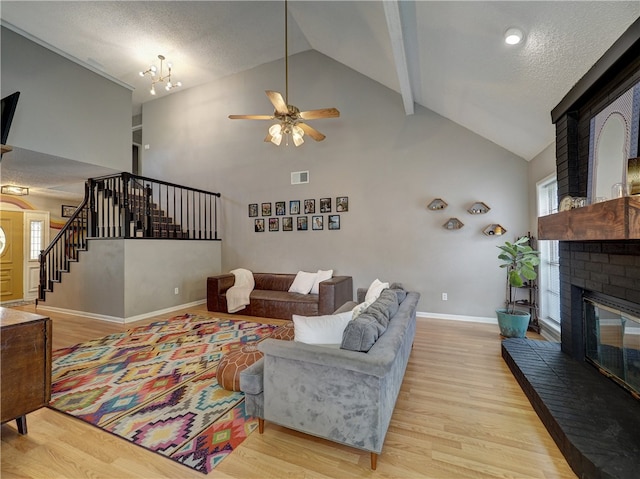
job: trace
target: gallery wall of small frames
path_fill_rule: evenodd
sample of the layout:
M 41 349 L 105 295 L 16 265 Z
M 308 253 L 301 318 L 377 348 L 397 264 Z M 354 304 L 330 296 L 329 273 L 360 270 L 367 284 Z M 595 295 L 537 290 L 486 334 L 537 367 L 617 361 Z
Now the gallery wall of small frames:
M 248 216 L 254 220 L 254 232 L 303 231 L 336 230 L 340 229 L 340 215 L 349 211 L 349 200 L 346 195 L 333 198 L 329 197 L 314 199 L 295 200 L 257 203 L 248 204 Z
M 491 208 L 483 202 L 474 202 L 465 211 L 471 215 L 480 215 L 487 214 Z M 488 225 L 482 229 L 483 234 L 490 236 L 499 236 L 505 234 L 507 231 L 502 225 L 493 223 Z M 447 208 L 448 204 L 441 198 L 435 198 L 427 205 L 427 209 L 431 211 L 441 211 Z M 442 226 L 448 230 L 457 230 L 465 226 L 458 218 L 450 217 Z

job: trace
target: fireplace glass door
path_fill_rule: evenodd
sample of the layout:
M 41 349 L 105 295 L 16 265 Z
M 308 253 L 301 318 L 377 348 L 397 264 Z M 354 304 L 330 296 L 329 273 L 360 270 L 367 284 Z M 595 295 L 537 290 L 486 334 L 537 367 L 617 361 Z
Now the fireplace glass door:
M 584 313 L 586 338 L 586 355 L 589 360 L 619 383 L 636 395 L 640 397 L 640 319 L 626 313 L 585 298 L 584 303 Z

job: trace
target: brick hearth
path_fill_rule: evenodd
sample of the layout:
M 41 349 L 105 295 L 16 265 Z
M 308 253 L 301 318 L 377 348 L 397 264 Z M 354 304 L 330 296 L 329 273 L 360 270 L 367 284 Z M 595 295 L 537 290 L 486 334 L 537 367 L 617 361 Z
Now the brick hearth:
M 581 478 L 636 479 L 640 476 L 640 402 L 620 387 L 612 387 L 612 381 L 601 374 L 591 365 L 578 361 L 563 353 L 558 343 L 523 339 L 505 339 L 502 344 L 502 356 L 574 472 Z

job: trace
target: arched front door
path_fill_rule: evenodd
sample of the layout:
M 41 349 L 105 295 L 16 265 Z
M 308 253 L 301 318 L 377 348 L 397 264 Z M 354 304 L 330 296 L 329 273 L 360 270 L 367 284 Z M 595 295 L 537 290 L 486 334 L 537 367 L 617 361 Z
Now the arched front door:
M 23 211 L 0 211 L 0 302 L 19 300 L 23 298 L 23 273 L 24 267 L 23 246 L 24 242 L 23 229 Z

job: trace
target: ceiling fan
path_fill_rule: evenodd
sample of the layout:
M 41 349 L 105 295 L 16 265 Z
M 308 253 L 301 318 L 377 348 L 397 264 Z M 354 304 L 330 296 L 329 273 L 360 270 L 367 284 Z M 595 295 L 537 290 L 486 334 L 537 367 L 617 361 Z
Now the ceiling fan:
M 229 115 L 229 119 L 272 120 L 278 120 L 269 129 L 264 141 L 279 145 L 285 136 L 287 145 L 290 135 L 296 147 L 304 143 L 304 133 L 317 141 L 325 140 L 325 135 L 309 125 L 304 121 L 325 118 L 333 118 L 341 116 L 337 108 L 330 108 L 302 111 L 295 106 L 288 103 L 288 37 L 287 0 L 285 1 L 285 98 L 278 92 L 270 90 L 265 91 L 275 110 L 272 115 Z

